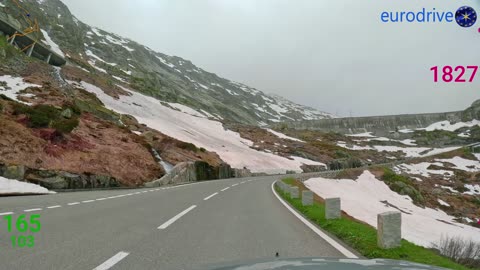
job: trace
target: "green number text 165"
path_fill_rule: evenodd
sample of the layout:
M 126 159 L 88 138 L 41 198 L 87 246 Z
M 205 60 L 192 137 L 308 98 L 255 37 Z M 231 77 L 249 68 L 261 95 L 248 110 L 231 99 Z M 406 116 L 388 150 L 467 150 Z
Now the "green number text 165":
M 16 228 L 18 232 L 26 232 L 29 228 L 30 232 L 31 232 L 35 233 L 40 231 L 41 229 L 40 216 L 39 214 L 35 214 L 30 216 L 30 227 L 27 220 L 26 219 L 26 215 L 22 214 L 17 219 L 15 223 Z M 7 222 L 7 226 L 8 232 L 12 232 L 12 216 L 5 216 L 4 218 Z

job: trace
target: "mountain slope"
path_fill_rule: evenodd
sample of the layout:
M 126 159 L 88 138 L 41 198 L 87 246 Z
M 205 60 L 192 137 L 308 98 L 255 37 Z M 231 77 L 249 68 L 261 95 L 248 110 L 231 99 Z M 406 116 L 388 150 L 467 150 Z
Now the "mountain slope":
M 207 116 L 220 120 L 232 121 L 249 124 L 262 125 L 273 122 L 333 118 L 331 114 L 318 111 L 312 108 L 299 105 L 277 96 L 268 95 L 258 90 L 245 85 L 222 78 L 212 73 L 202 70 L 189 61 L 175 56 L 170 56 L 156 52 L 145 46 L 133 41 L 88 25 L 75 18 L 64 4 L 58 0 L 25 0 L 21 3 L 30 11 L 32 17 L 38 19 L 40 27 L 47 33 L 44 40 L 51 40 L 65 53 L 69 65 L 75 65 L 91 73 L 95 73 L 106 78 L 111 84 L 122 83 L 128 84 L 130 88 L 159 99 L 163 101 L 182 104 L 192 108 Z M 11 12 L 20 12 L 12 2 L 3 0 L 6 7 Z

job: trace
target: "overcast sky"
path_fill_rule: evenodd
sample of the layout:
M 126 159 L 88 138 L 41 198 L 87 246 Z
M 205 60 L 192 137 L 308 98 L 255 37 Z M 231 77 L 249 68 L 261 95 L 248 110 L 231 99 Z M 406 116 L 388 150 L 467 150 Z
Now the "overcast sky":
M 479 22 L 472 28 L 461 28 L 455 23 L 425 24 L 415 23 L 391 24 L 380 23 L 381 11 L 419 11 L 423 7 L 440 11 L 454 11 L 461 5 L 472 5 L 480 14 L 480 0 L 426 0 L 418 1 L 354 0 L 84 0 L 62 0 L 70 9 L 73 14 L 86 23 L 132 39 L 162 53 L 179 56 L 192 61 L 197 66 L 231 80 L 239 81 L 268 93 L 276 93 L 293 101 L 343 116 L 355 116 L 446 111 L 463 109 L 480 97 L 480 70 L 475 83 L 433 83 L 432 65 L 480 65 L 480 43 Z

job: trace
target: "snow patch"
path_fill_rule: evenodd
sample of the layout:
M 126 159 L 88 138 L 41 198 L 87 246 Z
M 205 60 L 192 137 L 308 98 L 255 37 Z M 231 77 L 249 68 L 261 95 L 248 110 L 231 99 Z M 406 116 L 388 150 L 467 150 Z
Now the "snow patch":
M 241 138 L 240 134 L 224 128 L 221 122 L 197 117 L 177 111 L 161 104 L 159 100 L 133 91 L 129 91 L 130 96 L 120 96 L 118 100 L 106 94 L 98 87 L 82 81 L 81 85 L 88 91 L 96 94 L 99 99 L 104 103 L 106 107 L 119 113 L 133 115 L 138 121 L 167 135 L 182 141 L 193 143 L 198 147 L 202 147 L 210 151 L 216 152 L 223 160 L 235 168 L 247 168 L 254 172 L 279 173 L 284 173 L 288 170 L 292 170 L 297 172 L 301 172 L 300 166 L 303 164 L 297 160 L 292 160 L 272 154 L 257 151 L 249 147 L 254 144 L 251 141 Z
M 306 142 L 299 139 L 291 137 L 279 132 L 275 131 L 271 129 L 265 129 L 269 132 L 275 135 L 280 138 L 285 139 L 291 140 L 294 141 L 301 142 L 305 143 Z
M 431 131 L 438 130 L 455 131 L 461 128 L 467 127 L 480 126 L 480 121 L 476 119 L 468 122 L 460 122 L 453 124 L 451 124 L 451 122 L 447 120 L 446 121 L 442 121 L 432 124 L 426 128 L 422 128 L 417 130 L 422 130 Z
M 0 176 L 0 194 L 4 195 L 9 194 L 49 194 L 56 193 L 38 185 L 33 184 L 5 178 Z
M 4 76 L 0 76 L 0 82 L 5 82 L 7 86 L 4 86 L 0 84 L 0 94 L 2 94 L 8 97 L 9 98 L 17 101 L 24 104 L 30 105 L 31 104 L 18 100 L 18 96 L 22 94 L 17 93 L 29 87 L 41 87 L 40 85 L 32 84 L 24 82 L 23 78 L 21 77 L 15 77 L 8 75 L 2 75 Z
M 374 175 L 367 170 L 356 180 L 342 179 L 342 180 L 319 178 L 314 178 L 305 182 L 306 186 L 323 198 L 340 197 L 342 202 L 341 207 L 345 212 L 357 219 L 364 221 L 374 227 L 377 227 L 377 214 L 389 211 L 395 211 L 399 209 L 402 211 L 402 237 L 416 244 L 427 247 L 431 247 L 433 243 L 438 243 L 442 236 L 460 237 L 466 239 L 480 239 L 480 229 L 459 223 L 455 221 L 455 217 L 451 216 L 440 210 L 428 208 L 421 208 L 415 205 L 408 196 L 400 195 L 394 192 L 383 182 L 376 179 Z M 389 206 L 393 204 L 396 208 Z
M 49 45 L 52 51 L 58 54 L 63 57 L 65 57 L 64 53 L 62 51 L 58 45 L 53 41 L 45 30 L 41 29 L 41 31 L 46 41 L 45 44 Z
M 450 207 L 450 205 L 446 202 L 440 199 L 437 199 L 438 203 L 439 203 L 444 206 Z

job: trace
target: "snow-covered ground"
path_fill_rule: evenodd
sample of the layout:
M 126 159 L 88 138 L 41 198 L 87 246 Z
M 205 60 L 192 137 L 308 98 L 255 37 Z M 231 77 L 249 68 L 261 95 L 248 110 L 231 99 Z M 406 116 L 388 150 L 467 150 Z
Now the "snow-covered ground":
M 424 177 L 428 177 L 431 175 L 429 174 L 434 174 L 446 176 L 453 176 L 455 172 L 448 170 L 435 170 L 427 169 L 429 166 L 434 165 L 439 166 L 443 166 L 443 164 L 439 162 L 432 163 L 426 162 L 421 162 L 423 163 L 413 164 L 401 164 L 394 167 L 394 171 L 397 173 L 405 172 L 404 173 L 416 175 L 420 175 Z
M 53 41 L 45 30 L 41 29 L 41 31 L 46 40 L 46 44 L 50 46 L 52 51 L 58 54 L 63 57 L 65 57 L 64 53 L 62 51 L 58 45 Z
M 249 148 L 254 144 L 251 141 L 241 138 L 239 134 L 230 130 L 224 128 L 220 122 L 194 116 L 172 109 L 162 105 L 159 100 L 141 94 L 130 90 L 130 96 L 122 96 L 117 100 L 107 95 L 99 88 L 83 81 L 80 86 L 88 91 L 96 94 L 99 99 L 109 108 L 120 113 L 132 115 L 141 123 L 143 123 L 167 135 L 182 141 L 193 143 L 198 147 L 202 147 L 210 151 L 214 151 L 226 162 L 235 168 L 241 168 L 245 167 L 254 172 L 283 173 L 287 170 L 301 171 L 300 166 L 307 161 L 299 158 L 292 160 L 269 153 L 262 152 Z
M 443 121 L 435 123 L 427 127 L 422 129 L 418 129 L 418 130 L 422 130 L 431 131 L 438 130 L 455 131 L 461 128 L 466 127 L 480 126 L 480 121 L 478 120 L 472 120 L 474 121 L 464 122 L 460 122 L 453 124 L 450 123 L 450 121 Z
M 28 105 L 30 104 L 19 100 L 17 96 L 22 96 L 22 94 L 17 93 L 29 87 L 41 87 L 40 85 L 32 84 L 24 82 L 23 78 L 21 77 L 13 77 L 9 75 L 2 75 L 4 76 L 0 76 L 0 82 L 4 82 L 7 84 L 6 87 L 0 85 L 0 94 L 2 94 L 8 97 L 9 98 Z M 28 94 L 23 94 L 23 96 L 28 96 L 32 96 Z
M 305 143 L 305 142 L 299 139 L 291 137 L 279 132 L 277 132 L 271 129 L 265 129 L 269 132 L 273 134 L 282 139 L 286 139 L 294 141 L 302 142 Z
M 431 247 L 433 243 L 438 243 L 442 236 L 461 237 L 464 239 L 469 239 L 476 240 L 480 239 L 480 229 L 476 228 L 456 222 L 453 217 L 438 209 L 425 208 L 421 208 L 413 204 L 411 199 L 407 196 L 400 195 L 394 192 L 383 182 L 375 178 L 373 174 L 366 170 L 358 179 L 354 180 L 345 179 L 339 180 L 334 179 L 314 178 L 305 182 L 306 186 L 323 198 L 341 197 L 341 209 L 355 218 L 363 221 L 377 228 L 377 214 L 389 211 L 397 211 L 397 209 L 387 206 L 386 202 L 402 210 L 402 237 L 414 243 L 427 247 Z
M 424 157 L 452 151 L 461 148 L 459 147 L 433 148 L 421 147 L 409 147 L 387 146 L 380 145 L 368 146 L 348 145 L 344 142 L 337 142 L 338 146 L 351 150 L 374 150 L 380 152 L 395 152 L 400 151 L 405 153 L 406 157 Z
M 42 187 L 34 184 L 7 179 L 3 177 L 0 176 L 0 195 L 21 194 L 45 194 L 56 193 L 51 191 L 50 191 L 45 188 Z
M 450 159 L 437 159 L 435 160 L 441 162 L 446 163 L 450 163 L 456 166 L 452 168 L 456 169 L 461 170 L 469 172 L 475 172 L 480 171 L 480 162 L 477 160 L 473 160 L 465 159 L 461 157 L 456 156 Z

